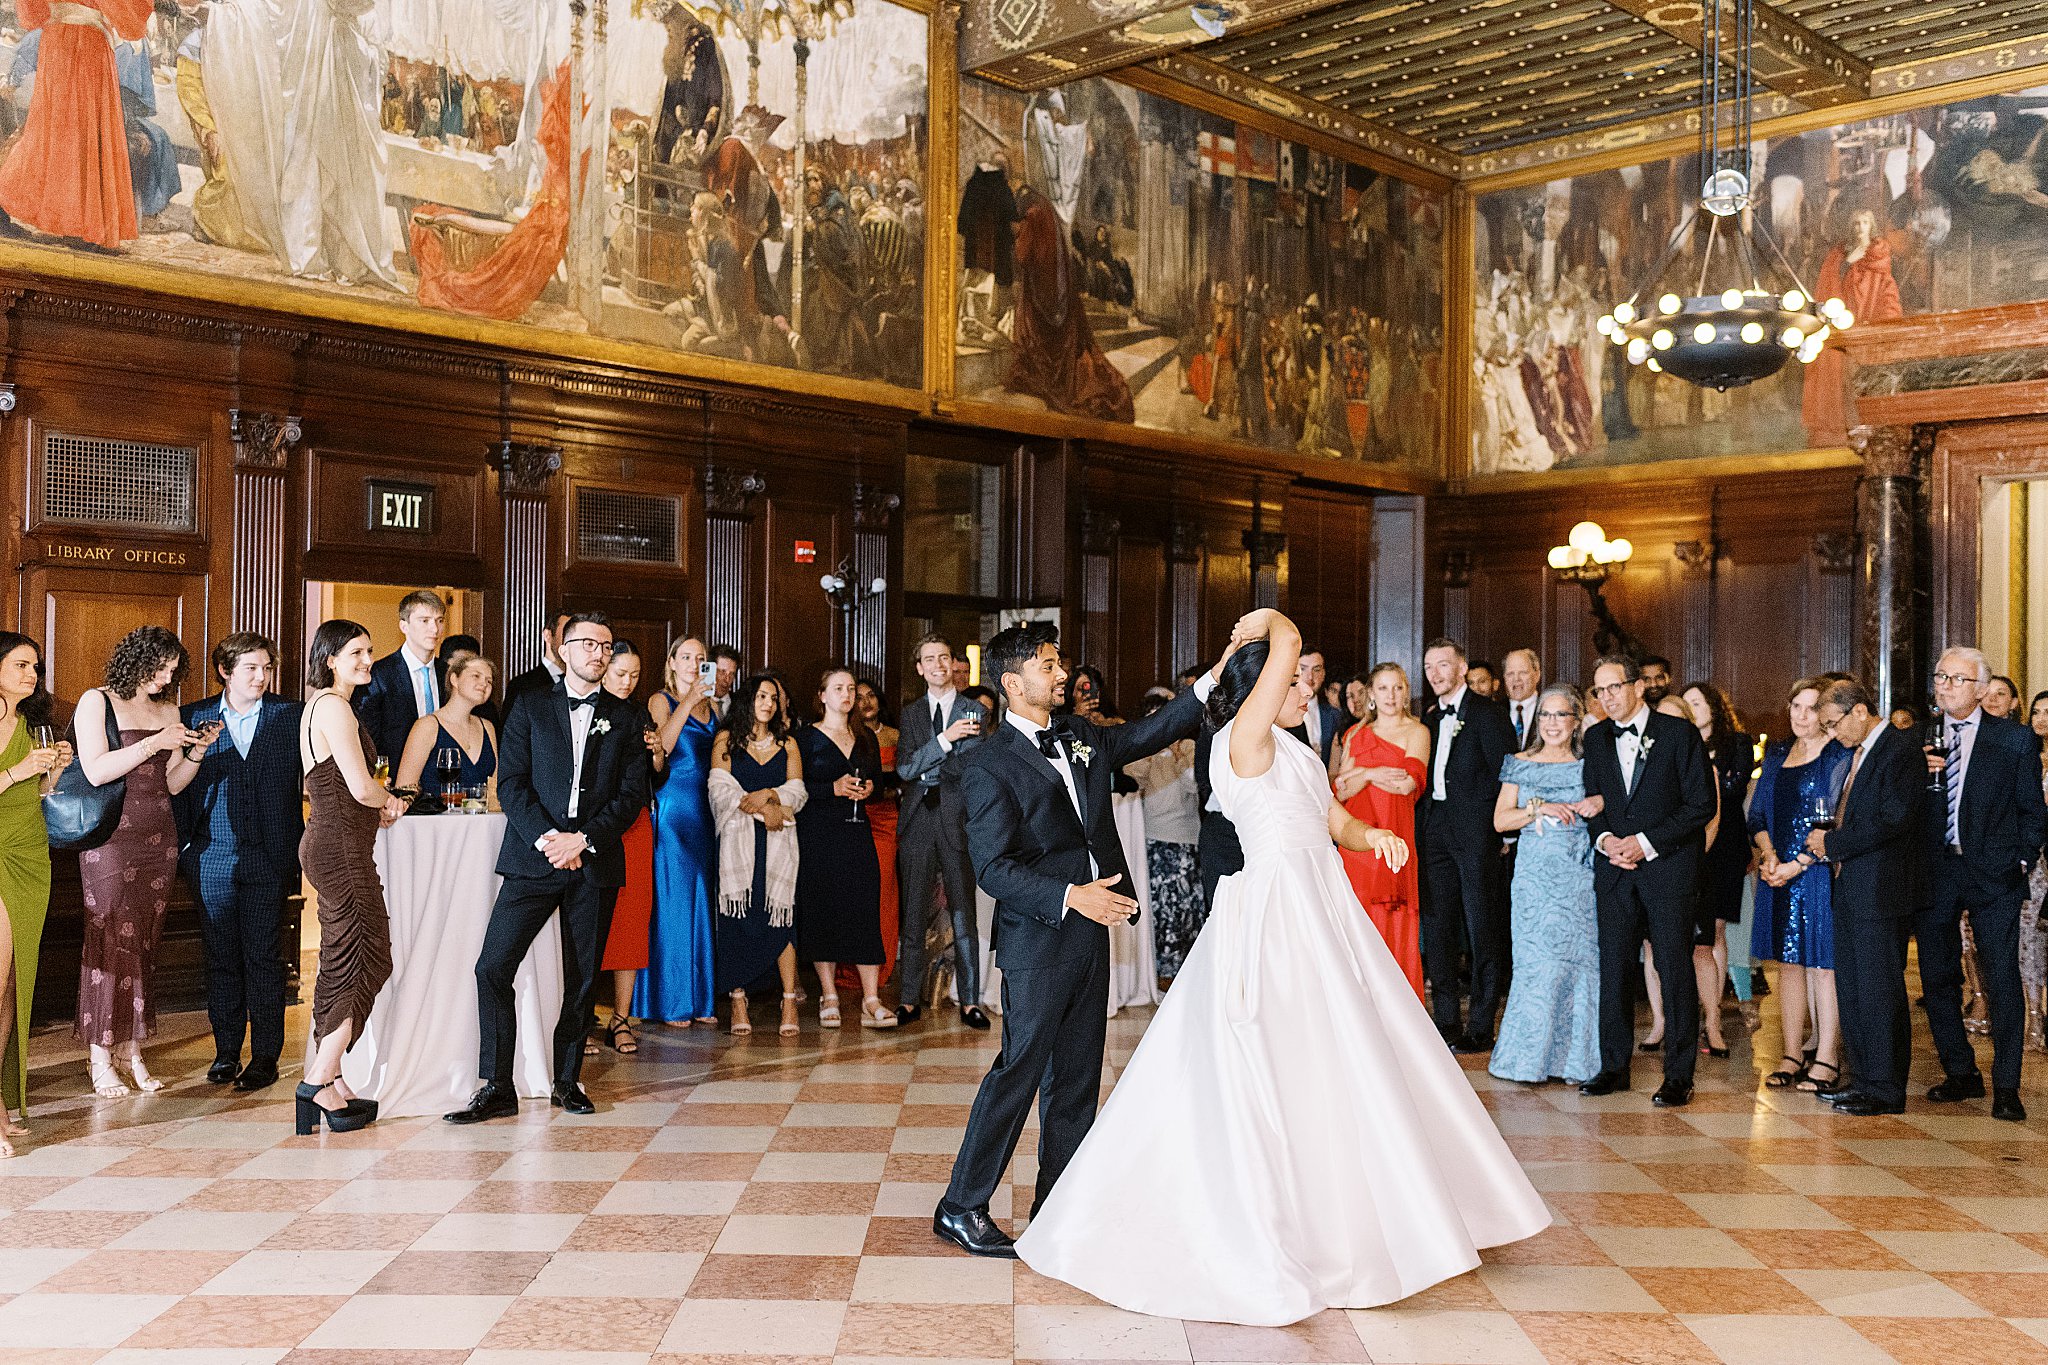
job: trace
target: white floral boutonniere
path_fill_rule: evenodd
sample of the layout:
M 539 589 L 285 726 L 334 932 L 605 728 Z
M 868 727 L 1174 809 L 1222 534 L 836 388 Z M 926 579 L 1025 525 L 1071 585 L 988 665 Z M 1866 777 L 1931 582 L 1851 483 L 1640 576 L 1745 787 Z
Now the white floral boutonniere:
M 1070 748 L 1073 758 L 1082 765 L 1085 770 L 1090 765 L 1094 752 L 1091 746 L 1077 740 L 1070 740 Z
M 1648 736 L 1644 736 L 1639 743 L 1639 758 L 1646 761 L 1654 745 L 1654 739 Z
M 1447 712 L 1448 721 L 1447 730 L 1447 736 L 1454 739 L 1464 727 L 1464 722 L 1461 715 L 1456 712 Z
M 590 733 L 601 735 L 608 733 L 612 727 L 608 719 L 600 717 L 593 720 L 590 727 Z

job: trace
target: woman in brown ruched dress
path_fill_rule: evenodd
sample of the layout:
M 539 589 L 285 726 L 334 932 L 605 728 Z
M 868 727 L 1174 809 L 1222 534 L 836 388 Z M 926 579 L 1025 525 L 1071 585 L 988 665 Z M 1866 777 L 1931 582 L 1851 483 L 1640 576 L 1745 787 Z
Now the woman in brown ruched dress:
M 140 1044 L 155 1032 L 154 976 L 157 951 L 180 850 L 170 799 L 197 775 L 196 759 L 218 735 L 218 724 L 198 733 L 181 723 L 176 697 L 188 663 L 187 651 L 172 631 L 153 625 L 134 629 L 117 644 L 106 666 L 104 686 L 82 694 L 73 722 L 84 776 L 102 787 L 119 779 L 125 783 L 118 828 L 104 844 L 81 853 L 80 868 L 85 913 L 75 1034 L 87 1046 L 91 1079 L 98 1096 L 112 1099 L 131 1093 L 115 1071 L 116 1053 L 140 1090 L 148 1094 L 164 1087 L 143 1062 Z M 119 742 L 110 744 L 109 707 Z
M 349 702 L 356 689 L 369 683 L 373 659 L 371 639 L 365 627 L 346 620 L 330 620 L 318 627 L 311 650 L 300 746 L 310 812 L 300 849 L 301 864 L 315 893 L 320 939 L 313 1009 L 316 1051 L 297 1093 L 297 1132 L 307 1134 L 324 1120 L 334 1131 L 352 1131 L 375 1119 L 375 1104 L 355 1097 L 341 1077 L 342 1056 L 357 1036 L 392 968 L 389 926 L 381 881 L 373 859 L 376 832 L 403 814 L 407 805 L 374 776 L 376 755 L 369 733 L 357 719 Z

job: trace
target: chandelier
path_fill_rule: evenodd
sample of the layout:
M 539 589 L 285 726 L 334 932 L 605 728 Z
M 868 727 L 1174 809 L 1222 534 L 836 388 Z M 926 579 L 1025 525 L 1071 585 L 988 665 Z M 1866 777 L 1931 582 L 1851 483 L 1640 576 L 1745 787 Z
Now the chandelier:
M 1834 331 L 1847 329 L 1855 319 L 1838 297 L 1817 303 L 1755 212 L 1752 159 L 1753 0 L 1705 0 L 1701 39 L 1700 169 L 1704 177 L 1698 202 L 1689 208 L 1642 287 L 1597 322 L 1599 332 L 1625 351 L 1629 363 L 1722 391 L 1774 375 L 1794 357 L 1811 364 Z M 1732 20 L 1732 34 L 1724 34 L 1724 14 Z

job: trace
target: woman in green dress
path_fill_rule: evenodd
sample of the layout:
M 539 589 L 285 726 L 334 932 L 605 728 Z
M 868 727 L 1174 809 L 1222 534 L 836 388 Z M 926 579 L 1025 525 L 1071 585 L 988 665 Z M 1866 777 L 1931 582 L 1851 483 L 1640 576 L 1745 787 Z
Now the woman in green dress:
M 0 1000 L 0 1096 L 4 1096 L 4 1111 L 0 1111 L 0 1156 L 13 1156 L 12 1138 L 28 1133 L 13 1117 L 18 1110 L 25 1118 L 29 1020 L 40 944 L 50 896 L 51 868 L 40 794 L 72 759 L 68 742 L 39 742 L 36 731 L 49 722 L 49 698 L 43 686 L 40 648 L 28 636 L 0 630 L 0 974 L 11 1009 Z

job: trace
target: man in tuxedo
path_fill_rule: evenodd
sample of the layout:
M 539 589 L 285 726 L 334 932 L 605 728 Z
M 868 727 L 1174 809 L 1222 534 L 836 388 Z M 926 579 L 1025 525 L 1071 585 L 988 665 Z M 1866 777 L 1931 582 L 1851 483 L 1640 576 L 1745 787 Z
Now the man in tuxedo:
M 984 651 L 985 666 L 1000 682 L 1008 705 L 1002 724 L 961 765 L 969 842 L 978 881 L 996 900 L 996 953 L 1003 975 L 1003 1049 L 978 1091 L 949 1186 L 935 1213 L 934 1232 L 974 1255 L 1015 1258 L 1012 1240 L 991 1219 L 987 1208 L 1021 1136 L 1033 1099 L 1043 1090 L 1035 1214 L 1095 1119 L 1106 1029 L 1109 976 L 1109 926 L 1134 921 L 1139 910 L 1112 812 L 1113 777 L 1125 766 L 1195 733 L 1215 674 L 1137 723 L 1104 727 L 1077 716 L 1052 717 L 1067 684 L 1053 625 L 1033 621 L 998 632 Z
M 1593 845 L 1600 965 L 1601 1073 L 1580 1087 L 1583 1094 L 1604 1095 L 1629 1088 L 1640 945 L 1647 935 L 1661 983 L 1666 1023 L 1663 1083 L 1652 1098 L 1660 1108 L 1690 1103 L 1700 1025 L 1700 1003 L 1692 962 L 1695 904 L 1705 830 L 1716 812 L 1716 781 L 1703 744 L 1692 722 L 1654 711 L 1644 702 L 1645 684 L 1639 664 L 1625 655 L 1608 655 L 1595 666 L 1593 691 L 1608 716 L 1585 736 L 1583 763 L 1587 793 L 1602 800 L 1602 809 L 1587 821 Z
M 607 618 L 594 612 L 569 615 L 560 647 L 566 670 L 562 683 L 544 696 L 529 696 L 507 716 L 499 752 L 498 793 L 508 824 L 496 867 L 503 880 L 475 971 L 481 1027 L 479 1070 L 483 1083 L 465 1108 L 445 1116 L 451 1123 L 470 1124 L 517 1113 L 518 1101 L 512 1076 L 515 1051 L 514 977 L 535 938 L 557 909 L 561 914 L 564 990 L 553 1042 L 553 1104 L 574 1115 L 596 1112 L 579 1082 L 584 1037 L 593 1011 L 600 961 L 626 868 L 621 837 L 650 800 L 650 769 L 642 736 L 650 723 L 643 707 L 613 697 L 599 685 L 612 657 L 613 636 Z
M 1205 911 L 1212 910 L 1218 885 L 1223 878 L 1242 870 L 1244 863 L 1243 851 L 1233 823 L 1223 812 L 1211 785 L 1210 766 L 1215 731 L 1203 726 L 1196 739 L 1194 767 L 1200 810 L 1197 849 L 1197 866 L 1202 886 Z
M 1519 648 L 1508 653 L 1503 660 L 1502 679 L 1510 721 L 1514 731 L 1516 752 L 1525 748 L 1533 732 L 1537 699 L 1542 683 L 1541 660 L 1533 649 Z
M 1506 905 L 1502 887 L 1501 840 L 1492 823 L 1502 764 L 1514 745 L 1505 709 L 1468 688 L 1466 655 L 1458 643 L 1442 638 L 1431 641 L 1424 652 L 1424 673 L 1437 699 L 1421 718 L 1433 737 L 1429 776 L 1417 817 L 1424 899 L 1423 952 L 1435 1023 L 1455 1052 L 1483 1052 L 1491 1049 L 1496 1011 L 1504 997 L 1509 949 Z M 1470 1011 L 1461 1029 L 1459 1015 L 1459 949 L 1462 941 L 1472 958 Z
M 743 668 L 743 661 L 737 651 L 726 645 L 713 646 L 711 657 L 714 667 L 714 692 L 711 701 L 716 715 L 722 720 L 730 705 L 731 695 Z
M 275 1083 L 285 1035 L 286 951 L 279 940 L 285 902 L 300 884 L 298 848 L 304 830 L 298 729 L 302 705 L 271 693 L 276 671 L 277 646 L 260 634 L 241 632 L 224 637 L 212 652 L 211 663 L 220 687 L 218 694 L 185 706 L 180 719 L 193 732 L 217 722 L 223 727 L 199 763 L 197 774 L 173 799 L 179 833 L 181 871 L 199 903 L 202 919 L 207 1011 L 216 1049 L 206 1080 L 253 1092 Z M 245 1033 L 251 1054 L 246 1068 L 239 1063 Z
M 1492 664 L 1484 660 L 1473 660 L 1468 663 L 1466 685 L 1475 694 L 1483 698 L 1496 699 L 1499 691 L 1499 682 Z
M 1869 691 L 1854 680 L 1828 685 L 1817 708 L 1821 729 L 1853 752 L 1837 807 L 1837 829 L 1811 831 L 1798 862 L 1828 861 L 1835 869 L 1832 896 L 1835 979 L 1850 1075 L 1825 1095 L 1837 1108 L 1856 1116 L 1903 1113 L 1911 1050 L 1910 1023 L 1903 978 L 1906 934 L 1917 902 L 1921 863 L 1918 847 L 1921 794 L 1926 785 L 1924 762 L 1912 735 L 1882 722 Z
M 399 604 L 398 621 L 403 642 L 398 650 L 374 662 L 370 683 L 356 695 L 356 710 L 380 756 L 390 759 L 394 770 L 415 722 L 436 710 L 445 696 L 445 671 L 441 668 L 437 649 L 446 623 L 446 606 L 435 592 L 423 589 L 408 593 Z
M 1332 750 L 1345 728 L 1345 716 L 1338 708 L 1328 705 L 1323 699 L 1323 688 L 1327 673 L 1324 657 L 1318 649 L 1302 653 L 1298 663 L 1297 674 L 1308 686 L 1312 700 L 1304 715 L 1302 724 L 1291 728 L 1288 732 L 1309 745 L 1316 753 L 1327 770 L 1330 764 Z
M 2019 1097 L 2024 1009 L 2018 963 L 2019 912 L 2026 895 L 2030 868 L 2041 852 L 2048 810 L 2044 810 L 2039 754 L 2026 727 L 1983 711 L 1980 700 L 1991 675 L 1983 655 L 1971 647 L 1952 647 L 1941 656 L 1934 677 L 1936 700 L 1944 715 L 1944 747 L 1928 755 L 1927 766 L 1942 786 L 1922 803 L 1922 855 L 1928 864 L 1927 894 L 1914 922 L 1928 1023 L 1945 1076 L 1927 1092 L 1930 1100 L 1950 1103 L 1984 1096 L 1984 1082 L 1962 1020 L 1961 916 L 1969 913 L 1979 969 L 1988 1001 L 1994 1053 L 1992 1116 L 2022 1122 L 2026 1112 Z
M 524 698 L 545 695 L 560 685 L 565 674 L 561 644 L 570 613 L 558 606 L 546 615 L 539 642 L 544 652 L 540 663 L 510 679 L 504 686 L 504 708 L 507 719 Z
M 981 705 L 961 695 L 954 685 L 954 660 L 948 641 L 930 634 L 917 642 L 913 666 L 928 687 L 922 699 L 905 704 L 900 715 L 896 770 L 902 786 L 897 855 L 901 904 L 898 958 L 899 1022 L 912 1023 L 923 1014 L 921 998 L 926 967 L 926 939 L 943 903 L 951 919 L 956 989 L 965 1023 L 982 1031 L 991 1025 L 980 1005 L 979 953 L 974 880 L 968 857 L 965 809 L 958 786 L 962 762 L 980 741 L 989 718 Z

